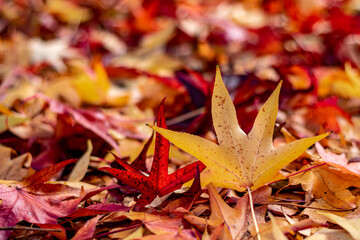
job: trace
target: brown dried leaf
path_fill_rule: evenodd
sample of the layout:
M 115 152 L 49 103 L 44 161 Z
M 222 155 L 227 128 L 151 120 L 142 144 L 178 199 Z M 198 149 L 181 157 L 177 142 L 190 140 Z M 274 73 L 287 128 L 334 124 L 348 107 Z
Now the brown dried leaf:
M 7 180 L 21 180 L 23 179 L 29 174 L 30 166 L 32 158 L 30 154 L 28 153 L 23 154 L 15 158 L 11 159 L 11 154 L 13 150 L 10 148 L 2 146 L 0 146 L 0 179 Z

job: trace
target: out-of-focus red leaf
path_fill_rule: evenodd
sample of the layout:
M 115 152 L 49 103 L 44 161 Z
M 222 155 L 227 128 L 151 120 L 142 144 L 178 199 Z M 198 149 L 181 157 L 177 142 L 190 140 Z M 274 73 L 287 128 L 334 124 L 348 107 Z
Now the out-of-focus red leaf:
M 246 76 L 246 80 L 238 87 L 235 96 L 234 101 L 233 101 L 235 106 L 246 103 L 248 101 L 249 101 L 255 97 L 264 97 L 266 100 L 264 92 L 268 92 L 270 96 L 270 94 L 276 87 L 277 83 L 270 81 L 263 81 L 259 80 L 256 76 L 252 75 L 248 75 L 250 76 Z
M 119 67 L 109 66 L 105 68 L 110 78 L 135 78 L 141 76 L 146 76 L 166 85 L 167 86 L 172 88 L 177 89 L 181 87 L 181 85 L 177 80 L 176 78 L 166 77 L 161 76 L 151 73 L 134 68 L 124 67 Z
M 206 101 L 210 94 L 210 86 L 211 84 L 204 79 L 200 74 L 194 71 L 188 70 L 190 69 L 186 69 L 181 71 L 177 71 L 175 74 L 177 78 L 187 89 L 192 99 L 192 103 L 198 108 L 204 106 Z
M 311 122 L 316 122 L 317 124 L 325 129 L 325 131 L 330 131 L 339 132 L 340 130 L 337 119 L 337 117 L 341 117 L 345 119 L 350 122 L 351 122 L 351 120 L 350 115 L 340 108 L 337 104 L 337 98 L 333 97 L 334 98 L 329 98 L 318 102 L 308 108 L 307 117 L 310 123 Z
M 74 119 L 78 123 L 87 129 L 88 129 L 103 139 L 119 153 L 119 149 L 114 139 L 107 133 L 110 128 L 109 123 L 105 120 L 105 116 L 99 112 L 93 112 L 89 110 L 81 109 L 75 109 L 67 105 L 55 100 L 51 99 L 44 95 L 38 94 L 37 96 L 47 101 L 50 105 L 51 110 L 58 114 L 62 114 L 66 112 L 70 114 Z
M 292 89 L 301 91 L 302 90 L 307 90 L 312 86 L 313 82 L 313 78 L 310 73 L 306 68 L 302 66 L 294 65 L 294 66 L 282 68 L 283 72 L 282 72 L 284 75 L 286 79 L 291 85 Z
M 259 54 L 271 54 L 282 52 L 283 49 L 281 40 L 278 35 L 277 35 L 275 30 L 270 27 L 266 26 L 267 27 L 264 27 L 253 30 L 254 33 L 260 36 L 259 41 L 254 42 L 256 43 L 251 42 L 247 47 L 253 50 Z
M 150 203 L 157 195 L 163 196 L 181 187 L 183 183 L 188 181 L 195 177 L 198 166 L 201 172 L 205 167 L 202 163 L 196 162 L 186 166 L 169 175 L 168 172 L 169 150 L 170 145 L 169 141 L 157 133 L 156 138 L 154 157 L 152 167 L 148 177 L 138 170 L 138 169 L 119 158 L 116 158 L 117 162 L 127 170 L 124 170 L 106 167 L 99 169 L 106 171 L 124 183 L 140 191 L 142 194 L 138 201 L 139 205 Z M 157 125 L 161 127 L 166 128 L 164 113 L 164 101 L 160 104 L 158 114 Z
M 34 141 L 32 145 L 30 147 L 29 145 L 30 150 L 39 148 L 39 151 L 35 150 L 34 153 L 34 157 L 31 164 L 31 167 L 37 170 L 52 166 L 54 164 L 58 161 L 59 157 L 61 154 L 61 148 L 55 139 L 49 138 L 51 139 L 37 139 L 37 141 Z M 37 152 L 40 151 L 39 155 Z
M 97 224 L 102 215 L 99 215 L 89 220 L 80 228 L 76 234 L 72 239 L 73 240 L 78 240 L 89 239 L 93 237 L 96 227 Z

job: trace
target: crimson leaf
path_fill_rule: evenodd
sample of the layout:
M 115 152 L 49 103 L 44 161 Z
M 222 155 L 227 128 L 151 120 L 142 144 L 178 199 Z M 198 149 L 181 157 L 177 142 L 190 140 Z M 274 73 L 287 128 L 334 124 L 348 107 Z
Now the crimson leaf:
M 156 132 L 155 149 L 152 166 L 149 176 L 147 176 L 134 166 L 127 163 L 119 158 L 115 158 L 119 164 L 125 168 L 125 170 L 107 167 L 99 169 L 106 171 L 110 174 L 118 179 L 122 182 L 140 191 L 142 194 L 138 202 L 139 205 L 144 205 L 153 201 L 156 196 L 163 196 L 180 188 L 186 182 L 194 178 L 196 175 L 198 166 L 200 173 L 205 167 L 202 163 L 198 161 L 179 169 L 172 174 L 168 174 L 169 149 L 170 145 L 169 141 Z M 166 124 L 164 114 L 164 99 L 160 105 L 157 118 L 157 124 L 159 127 L 166 128 Z

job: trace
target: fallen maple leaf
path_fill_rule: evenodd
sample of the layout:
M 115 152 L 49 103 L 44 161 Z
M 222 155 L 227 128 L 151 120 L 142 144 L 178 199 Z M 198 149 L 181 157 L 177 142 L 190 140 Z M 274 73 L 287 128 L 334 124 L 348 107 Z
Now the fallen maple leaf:
M 157 133 L 156 136 L 155 149 L 152 166 L 149 176 L 147 176 L 132 165 L 126 163 L 119 158 L 116 158 L 117 162 L 127 170 L 124 170 L 107 167 L 100 168 L 100 170 L 106 171 L 124 183 L 140 191 L 142 194 L 138 202 L 140 204 L 146 204 L 152 202 L 156 196 L 163 196 L 180 188 L 186 182 L 194 178 L 198 168 L 202 171 L 205 167 L 200 161 L 188 165 L 180 169 L 169 175 L 168 171 L 169 151 L 170 145 L 169 141 Z M 161 127 L 166 128 L 164 113 L 164 99 L 159 108 L 157 121 L 157 125 Z
M 160 211 L 163 212 L 172 213 L 185 210 L 190 211 L 190 210 L 193 205 L 195 200 L 198 199 L 203 192 L 201 188 L 200 177 L 200 171 L 198 168 L 193 182 L 191 186 L 186 192 L 178 194 L 174 194 L 166 200 L 170 199 L 170 202 Z
M 73 192 L 64 193 L 58 190 L 63 184 L 44 184 L 44 182 L 48 180 L 61 169 L 67 165 L 75 162 L 75 160 L 67 160 L 50 167 L 42 170 L 20 182 L 16 187 L 9 187 L 5 185 L 0 185 L 0 197 L 1 201 L 0 212 L 0 227 L 11 227 L 21 220 L 24 220 L 32 223 L 51 224 L 57 224 L 57 218 L 65 216 L 75 211 L 81 199 L 79 198 L 68 200 L 67 199 L 71 196 L 75 197 Z M 0 231 L 0 239 L 6 238 L 11 231 Z
M 215 226 L 219 225 L 224 222 L 225 224 L 223 233 L 222 238 L 227 239 L 240 239 L 246 231 L 245 222 L 246 224 L 247 216 L 246 205 L 238 205 L 234 209 L 227 205 L 218 193 L 215 188 L 213 184 L 209 184 L 207 187 L 209 192 L 210 201 L 210 205 L 212 213 L 209 218 L 209 222 L 217 223 Z
M 229 239 L 237 239 L 241 238 L 244 233 L 246 232 L 246 228 L 245 224 L 247 219 L 246 205 L 241 206 L 239 205 L 234 209 L 227 205 L 218 193 L 215 188 L 213 184 L 208 184 L 207 188 L 209 192 L 210 201 L 210 205 L 212 213 L 208 221 L 217 222 L 219 226 L 223 222 L 225 223 L 224 232 L 222 238 Z
M 250 229 L 253 224 L 253 221 L 250 216 L 251 216 L 250 202 L 249 195 L 245 195 L 237 200 L 235 208 L 230 207 L 221 197 L 212 183 L 206 186 L 208 190 L 211 212 L 209 219 L 205 219 L 197 216 L 191 213 L 185 215 L 185 219 L 203 232 L 209 230 L 212 235 L 221 224 L 225 224 L 220 234 L 220 239 L 242 239 L 245 233 Z M 263 202 L 267 202 L 271 194 L 271 187 L 265 186 L 257 190 L 252 193 L 255 205 Z M 267 205 L 261 205 L 255 208 L 256 217 L 259 222 L 265 222 L 265 216 L 267 209 Z
M 308 123 L 311 124 L 316 123 L 320 127 L 324 128 L 327 131 L 333 131 L 339 133 L 340 129 L 338 122 L 338 118 L 342 118 L 346 120 L 351 123 L 351 119 L 350 115 L 345 112 L 342 108 L 338 106 L 337 99 L 336 97 L 332 97 L 315 103 L 307 108 L 306 118 Z
M 117 143 L 108 133 L 111 127 L 104 114 L 98 111 L 95 111 L 83 109 L 77 109 L 73 108 L 68 105 L 52 99 L 42 94 L 37 94 L 35 97 L 41 98 L 48 102 L 52 111 L 59 114 L 69 113 L 78 124 L 91 131 L 106 141 L 110 145 L 118 152 L 120 152 Z
M 105 68 L 99 59 L 95 57 L 94 65 L 93 69 L 89 69 L 84 66 L 77 66 L 80 64 L 74 64 L 75 69 L 77 69 L 77 73 L 74 78 L 72 82 L 74 84 L 75 88 L 83 102 L 88 104 L 99 105 L 105 104 L 107 105 L 118 106 L 127 105 L 129 98 L 129 94 L 125 91 L 115 85 L 112 84 L 109 78 Z
M 346 62 L 344 65 L 344 69 L 334 68 L 329 68 L 317 70 L 317 72 L 325 71 L 324 77 L 319 76 L 319 80 L 318 95 L 322 97 L 330 95 L 334 96 L 339 96 L 344 98 L 348 98 L 353 97 L 358 98 L 360 95 L 360 77 L 358 69 L 353 69 L 350 62 Z
M 301 184 L 303 189 L 308 192 L 312 194 L 317 199 L 322 199 L 331 206 L 342 209 L 349 209 L 356 207 L 356 198 L 353 194 L 348 188 L 351 187 L 360 187 L 360 182 L 358 177 L 354 175 L 346 173 L 340 170 L 332 168 L 326 165 L 314 168 L 294 176 L 290 178 L 290 184 L 293 185 Z
M 212 114 L 215 131 L 218 139 L 219 145 L 205 139 L 189 134 L 172 131 L 165 129 L 160 126 L 150 126 L 156 131 L 180 148 L 194 156 L 206 165 L 207 171 L 202 172 L 202 184 L 207 184 L 213 181 L 215 186 L 223 187 L 243 191 L 247 188 L 254 190 L 268 183 L 282 178 L 278 171 L 295 159 L 309 147 L 329 134 L 328 133 L 313 137 L 298 140 L 274 149 L 272 144 L 272 140 L 278 105 L 278 100 L 281 84 L 281 82 L 260 110 L 256 118 L 252 129 L 248 135 L 238 126 L 235 109 L 231 99 L 222 80 L 220 70 L 217 68 L 214 90 L 212 98 Z

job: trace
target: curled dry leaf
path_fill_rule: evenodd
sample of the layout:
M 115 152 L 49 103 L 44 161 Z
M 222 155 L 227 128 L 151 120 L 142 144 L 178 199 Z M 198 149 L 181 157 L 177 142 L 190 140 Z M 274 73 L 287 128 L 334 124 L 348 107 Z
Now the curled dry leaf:
M 301 215 L 306 215 L 312 220 L 316 222 L 321 224 L 325 224 L 327 222 L 327 218 L 323 215 L 319 213 L 323 212 L 330 212 L 334 213 L 339 216 L 344 216 L 348 214 L 350 212 L 346 211 L 338 211 L 339 209 L 334 207 L 330 205 L 323 199 L 315 199 L 310 205 L 302 211 Z
M 7 180 L 22 180 L 29 174 L 30 166 L 32 158 L 30 154 L 26 153 L 11 159 L 11 154 L 13 150 L 10 148 L 2 146 L 0 146 L 0 167 L 1 165 L 0 174 L 0 179 Z
M 90 156 L 93 149 L 93 147 L 90 139 L 87 142 L 87 150 L 77 162 L 70 175 L 68 179 L 68 181 L 72 181 L 74 182 L 81 181 L 84 177 L 88 168 L 90 161 Z
M 294 176 L 290 178 L 290 184 L 295 185 L 300 183 L 304 190 L 310 192 L 317 199 L 323 198 L 328 204 L 334 207 L 341 209 L 350 209 L 356 207 L 356 198 L 351 192 L 348 188 L 351 187 L 360 187 L 360 178 L 353 175 L 347 174 L 339 170 L 330 168 L 330 167 L 325 165 L 320 167 L 314 168 Z

